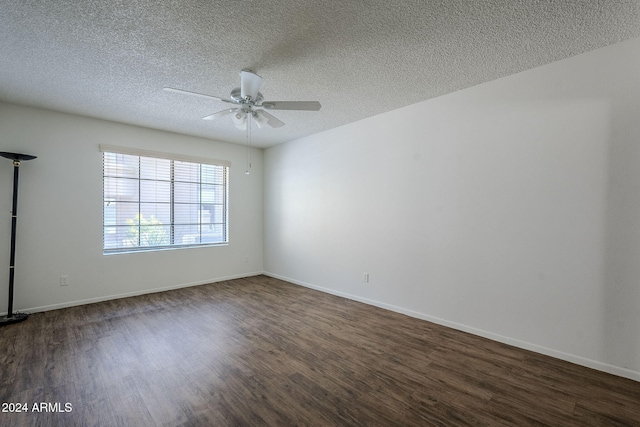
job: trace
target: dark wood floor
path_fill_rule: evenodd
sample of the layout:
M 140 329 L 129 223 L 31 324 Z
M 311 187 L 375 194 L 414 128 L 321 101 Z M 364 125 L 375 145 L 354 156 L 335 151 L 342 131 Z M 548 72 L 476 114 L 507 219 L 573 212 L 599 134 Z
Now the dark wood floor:
M 1 426 L 187 426 L 264 425 L 463 426 L 467 425 L 640 426 L 640 383 L 635 382 L 345 299 L 315 291 L 263 276 L 261 276 L 34 314 L 25 322 L 0 328 L 0 402 L 27 404 L 28 413 L 0 413 Z M 42 402 L 49 404 L 42 413 L 32 411 Z

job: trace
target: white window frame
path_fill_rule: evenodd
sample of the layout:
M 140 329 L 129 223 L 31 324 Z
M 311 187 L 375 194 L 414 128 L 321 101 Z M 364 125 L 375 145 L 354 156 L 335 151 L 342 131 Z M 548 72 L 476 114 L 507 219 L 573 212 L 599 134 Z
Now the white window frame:
M 164 250 L 171 249 L 227 245 L 229 242 L 228 225 L 229 170 L 231 165 L 229 161 L 173 154 L 108 145 L 99 145 L 103 158 L 103 254 L 110 254 Z M 169 162 L 171 174 L 169 179 L 142 178 L 138 169 L 138 176 L 125 176 L 112 168 L 111 160 L 114 155 L 134 156 L 127 159 L 140 162 L 160 160 Z M 185 206 L 174 200 L 175 188 L 181 184 L 197 189 L 194 202 L 185 203 L 191 210 L 198 205 L 195 222 L 183 223 L 177 222 L 173 211 Z M 143 202 L 140 196 L 141 188 L 145 183 L 161 183 L 169 192 L 170 201 L 158 202 Z M 149 223 L 149 218 L 145 219 L 141 205 L 154 203 L 170 210 L 169 220 L 163 223 L 152 216 L 153 221 Z M 174 180 L 174 167 L 185 167 L 197 170 L 197 177 L 190 181 Z M 114 211 L 113 203 L 123 206 L 126 202 L 129 215 L 135 207 L 138 213 L 131 219 L 125 222 L 123 216 Z M 215 202 L 203 202 L 205 190 L 215 188 Z M 214 171 L 215 179 L 207 180 L 203 175 L 205 170 Z M 138 197 L 132 201 L 127 199 L 131 194 L 130 188 L 137 188 Z M 181 234 L 178 229 L 191 228 L 197 230 L 194 234 Z M 161 234 L 161 238 L 155 240 L 141 237 L 145 232 L 150 235 Z M 121 186 L 113 185 L 113 181 L 126 182 L 129 190 L 124 190 Z M 122 238 L 127 233 L 131 233 L 137 231 L 135 238 Z M 216 231 L 208 235 L 202 232 L 203 229 Z M 215 215 L 209 210 L 215 206 Z M 210 219 L 215 216 L 215 224 Z M 205 234 L 211 238 L 208 242 Z

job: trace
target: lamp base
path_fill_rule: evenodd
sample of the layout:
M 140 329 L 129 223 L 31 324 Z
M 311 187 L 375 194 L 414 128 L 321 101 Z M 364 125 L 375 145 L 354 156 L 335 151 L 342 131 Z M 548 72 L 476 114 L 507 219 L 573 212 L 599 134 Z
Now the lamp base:
M 20 322 L 25 320 L 28 318 L 29 314 L 25 313 L 15 313 L 11 316 L 1 316 L 0 319 L 0 326 L 2 326 Z

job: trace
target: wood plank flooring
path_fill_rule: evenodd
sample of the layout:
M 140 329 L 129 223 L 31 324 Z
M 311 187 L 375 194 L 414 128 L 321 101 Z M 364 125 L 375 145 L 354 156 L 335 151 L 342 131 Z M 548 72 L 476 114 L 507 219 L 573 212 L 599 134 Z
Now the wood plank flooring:
M 322 293 L 263 276 L 230 281 L 34 314 L 25 322 L 0 328 L 0 402 L 28 404 L 28 412 L 0 412 L 0 426 L 460 426 L 476 425 L 505 426 L 640 426 L 640 383 L 512 347 L 410 317 Z M 33 404 L 50 403 L 46 411 L 33 412 Z M 63 412 L 68 402 L 71 412 Z

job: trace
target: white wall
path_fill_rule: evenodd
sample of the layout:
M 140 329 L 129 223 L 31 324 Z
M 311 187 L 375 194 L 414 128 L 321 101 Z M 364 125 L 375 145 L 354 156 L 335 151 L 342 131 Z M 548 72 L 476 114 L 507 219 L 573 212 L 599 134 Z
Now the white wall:
M 270 275 L 416 316 L 623 376 L 640 379 L 640 55 L 640 39 L 635 39 L 265 150 L 265 269 Z M 370 283 L 363 283 L 363 272 L 370 273 Z
M 262 150 L 253 150 L 253 174 L 246 176 L 246 147 L 43 110 L 0 103 L 0 151 L 21 152 L 38 156 L 36 160 L 24 162 L 20 168 L 15 293 L 14 310 L 43 310 L 159 289 L 205 283 L 231 277 L 246 276 L 263 271 L 262 188 Z M 228 160 L 233 163 L 230 169 L 229 224 L 230 245 L 224 246 L 104 256 L 102 252 L 102 158 L 98 144 L 106 144 Z M 9 265 L 13 168 L 9 160 L 0 159 L 0 240 L 0 312 L 6 312 Z M 70 286 L 61 287 L 58 279 L 62 275 L 69 275 Z

